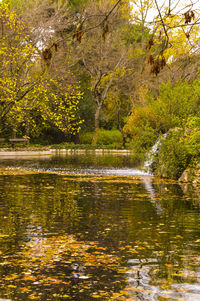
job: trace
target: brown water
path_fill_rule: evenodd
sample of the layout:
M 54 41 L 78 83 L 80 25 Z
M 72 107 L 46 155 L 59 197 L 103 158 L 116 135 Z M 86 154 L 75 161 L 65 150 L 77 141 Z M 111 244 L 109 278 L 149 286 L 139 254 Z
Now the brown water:
M 175 183 L 167 183 L 154 179 L 133 167 L 135 163 L 130 156 L 68 156 L 62 158 L 18 160 L 0 160 L 0 166 L 15 167 L 20 171 L 16 173 L 11 170 L 0 177 L 0 300 L 112 300 L 200 300 L 200 215 L 198 190 L 190 185 L 181 186 Z M 39 170 L 39 173 L 23 173 L 23 169 L 31 171 Z

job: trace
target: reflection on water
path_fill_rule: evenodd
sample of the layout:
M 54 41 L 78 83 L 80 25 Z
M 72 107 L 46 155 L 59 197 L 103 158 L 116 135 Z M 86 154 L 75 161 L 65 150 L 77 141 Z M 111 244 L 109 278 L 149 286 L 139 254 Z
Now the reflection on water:
M 129 168 L 135 164 L 130 157 L 121 156 L 87 156 L 68 156 L 64 158 L 55 157 L 49 160 L 1 160 L 0 165 L 20 168 L 57 171 L 62 172 L 58 174 L 45 173 L 22 175 L 0 175 L 0 298 L 11 300 L 105 300 L 200 300 L 200 215 L 198 195 L 190 185 L 183 188 L 177 184 L 158 183 L 151 177 L 142 174 L 135 168 Z
M 12 158 L 2 159 L 0 157 L 0 167 L 7 166 L 14 166 L 17 168 L 21 169 L 25 168 L 29 170 L 48 171 L 63 173 L 86 174 L 97 175 L 97 174 L 101 175 L 105 174 L 106 175 L 129 176 L 145 176 L 149 174 L 139 169 L 135 168 L 131 168 L 131 166 L 135 166 L 137 164 L 131 156 L 117 155 L 96 155 L 92 154 L 80 155 L 74 153 L 63 156 L 46 157 L 46 156 L 37 158 L 35 157 L 27 159 L 23 158 L 16 158 L 13 160 Z
M 73 153 L 63 156 L 57 156 L 49 157 L 45 156 L 29 158 L 28 159 L 25 157 L 12 159 L 11 157 L 6 159 L 4 157 L 0 157 L 0 167 L 7 166 L 12 166 L 23 169 L 24 168 L 31 170 L 54 171 L 63 173 L 90 174 L 103 174 L 125 176 L 131 176 L 133 175 L 144 176 L 148 174 L 136 168 L 135 169 L 136 164 L 135 160 L 131 156 L 117 155 L 104 155 L 100 154 L 96 155 L 90 153 L 84 155 L 80 155 Z

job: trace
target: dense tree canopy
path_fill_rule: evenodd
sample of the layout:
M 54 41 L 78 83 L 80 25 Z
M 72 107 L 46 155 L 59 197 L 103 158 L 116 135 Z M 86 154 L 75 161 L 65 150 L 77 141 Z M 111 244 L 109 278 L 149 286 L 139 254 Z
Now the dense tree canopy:
M 0 120 L 1 136 L 17 135 L 22 136 L 26 135 L 33 139 L 42 137 L 47 130 L 51 133 L 64 133 L 63 140 L 70 141 L 71 137 L 80 132 L 94 131 L 92 144 L 98 143 L 98 129 L 102 127 L 108 130 L 119 128 L 123 138 L 123 146 L 127 147 L 129 141 L 134 144 L 136 129 L 139 123 L 138 134 L 145 119 L 144 136 L 149 135 L 150 146 L 159 134 L 182 122 L 169 121 L 169 107 L 163 97 L 163 87 L 173 90 L 173 94 L 167 94 L 170 99 L 168 103 L 173 102 L 174 86 L 179 92 L 179 101 L 177 105 L 177 119 L 181 118 L 182 106 L 189 105 L 191 109 L 186 113 L 198 115 L 198 98 L 192 97 L 188 104 L 185 100 L 183 85 L 187 86 L 187 95 L 192 94 L 193 82 L 198 77 L 199 27 L 200 18 L 198 5 L 192 2 L 181 4 L 177 1 L 166 1 L 162 3 L 156 0 L 138 1 L 107 0 L 103 1 L 86 0 L 54 1 L 46 0 L 42 1 L 12 0 L 1 1 L 0 8 L 1 34 L 0 57 L 0 93 L 1 97 Z
M 79 130 L 80 121 L 77 119 L 76 108 L 81 96 L 76 83 L 69 83 L 69 77 L 71 81 L 73 77 L 66 72 L 59 76 L 54 71 L 54 75 L 49 69 L 49 59 L 44 56 L 45 50 L 41 55 L 39 50 L 32 42 L 31 36 L 33 31 L 27 27 L 23 21 L 18 17 L 16 13 L 9 9 L 9 5 L 1 4 L 0 8 L 1 34 L 1 44 L 0 48 L 1 58 L 1 79 L 0 77 L 1 101 L 0 115 L 2 132 L 9 132 L 9 129 L 14 131 L 14 136 L 17 131 L 25 129 L 23 134 L 29 135 L 29 131 L 37 127 L 36 121 L 40 115 L 43 125 L 47 121 L 52 123 L 60 130 L 66 133 L 72 133 Z M 50 51 L 47 55 L 51 55 Z

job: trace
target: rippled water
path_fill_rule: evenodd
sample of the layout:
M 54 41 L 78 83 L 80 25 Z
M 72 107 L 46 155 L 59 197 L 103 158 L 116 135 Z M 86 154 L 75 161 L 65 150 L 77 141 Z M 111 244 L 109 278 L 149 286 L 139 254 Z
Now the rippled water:
M 97 156 L 69 155 L 65 157 L 55 157 L 47 159 L 0 159 L 0 167 L 15 167 L 20 173 L 10 170 L 0 176 L 0 300 L 86 300 L 200 300 L 200 225 L 199 194 L 198 187 L 157 180 L 136 168 L 134 160 L 129 156 Z M 23 174 L 23 169 L 37 171 L 38 173 Z
M 150 174 L 145 172 L 140 169 L 136 168 L 136 162 L 132 157 L 128 155 L 124 156 L 124 154 L 120 155 L 113 155 L 109 154 L 105 155 L 97 155 L 89 153 L 85 155 L 74 154 L 70 154 L 59 156 L 47 157 L 49 156 L 41 157 L 34 157 L 32 158 L 20 157 L 13 159 L 12 157 L 5 159 L 0 157 L 0 166 L 8 166 L 15 167 L 19 169 L 25 168 L 28 170 L 49 171 L 63 173 L 88 174 L 94 175 L 99 174 L 117 175 L 120 176 L 145 176 Z

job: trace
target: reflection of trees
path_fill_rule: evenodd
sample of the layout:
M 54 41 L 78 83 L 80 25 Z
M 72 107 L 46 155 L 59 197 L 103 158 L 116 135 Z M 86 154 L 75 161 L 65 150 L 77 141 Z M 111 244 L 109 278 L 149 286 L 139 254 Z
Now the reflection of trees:
M 116 166 L 120 167 L 129 166 L 133 163 L 134 159 L 129 156 L 119 155 L 115 155 L 115 156 L 107 154 L 99 153 L 97 154 L 89 152 L 86 151 L 86 155 L 82 155 L 74 153 L 70 154 L 69 154 L 64 158 L 57 158 L 57 162 L 58 164 L 62 162 L 66 165 L 67 164 L 72 164 L 72 166 L 76 168 L 93 166 L 94 167 L 101 167 Z
M 7 254 L 8 248 L 12 248 L 14 256 L 4 259 L 3 266 L 0 265 L 0 276 L 1 274 L 0 286 L 4 285 L 1 293 L 1 297 L 17 298 L 19 301 L 21 298 L 28 299 L 28 296 L 36 297 L 40 293 L 41 300 L 46 300 L 51 294 L 55 294 L 55 299 L 68 294 L 75 300 L 81 299 L 86 300 L 89 295 L 97 294 L 105 296 L 105 300 L 111 300 L 112 293 L 120 290 L 124 285 L 124 276 L 118 269 L 120 266 L 120 258 L 110 253 L 104 248 L 96 242 L 77 240 L 74 236 L 67 233 L 80 231 L 80 221 L 82 208 L 76 199 L 82 194 L 88 196 L 83 183 L 68 180 L 56 175 L 26 175 L 26 177 L 20 176 L 13 176 L 5 177 L 1 187 L 1 193 L 5 217 L 0 215 L 2 231 L 4 231 L 4 235 L 9 235 L 9 240 L 13 235 L 20 246 L 17 250 L 13 240 L 10 244 L 5 236 L 5 248 L 0 247 L 3 254 Z M 103 215 L 107 209 L 106 205 L 103 213 L 101 205 L 105 204 L 93 199 L 93 206 L 89 201 L 88 208 L 93 208 L 86 213 L 86 215 L 90 212 L 95 212 L 96 216 L 100 218 L 99 224 L 105 228 L 107 221 L 100 213 L 101 211 Z M 98 196 L 98 185 L 95 184 L 92 192 L 96 191 L 94 197 Z M 89 219 L 84 219 L 83 224 L 93 220 L 90 214 Z M 95 225 L 90 224 L 90 226 L 100 228 L 97 221 Z
M 127 231 L 126 224 L 121 218 L 121 201 L 118 188 L 121 187 L 119 183 L 114 185 L 111 183 L 106 183 L 102 182 L 85 183 L 81 183 L 81 187 L 83 192 L 79 197 L 79 202 L 83 216 L 82 219 L 82 226 L 85 230 L 84 237 L 91 239 L 96 239 L 110 247 L 115 248 L 119 245 L 121 240 L 126 240 L 127 236 Z
M 91 250 L 101 255 L 105 253 L 114 254 L 124 262 L 127 262 L 129 273 L 126 275 L 130 285 L 137 289 L 149 290 L 156 287 L 160 290 L 163 283 L 168 286 L 170 281 L 184 283 L 193 281 L 192 272 L 197 275 L 199 267 L 194 264 L 198 262 L 197 253 L 197 244 L 199 237 L 199 216 L 198 209 L 183 194 L 178 185 L 162 183 L 152 184 L 153 193 L 148 191 L 146 186 L 139 180 L 134 182 L 116 181 L 116 177 L 99 178 L 91 177 L 79 178 L 68 176 L 62 176 L 43 174 L 36 175 L 16 176 L 8 176 L 0 177 L 0 213 L 1 241 L 0 250 L 3 254 L 12 255 L 23 250 L 25 246 L 30 248 L 30 258 L 34 249 L 36 254 L 41 244 L 51 244 L 53 236 L 56 253 L 61 246 L 55 245 L 64 238 L 69 237 L 73 232 L 77 244 L 82 241 L 86 245 L 96 241 L 104 250 Z M 63 269 L 74 275 L 80 272 L 83 277 L 86 275 L 80 259 L 76 259 L 73 263 L 65 264 L 74 256 L 66 255 L 54 263 L 55 270 L 50 267 L 48 271 L 53 278 L 58 271 L 62 272 Z M 95 288 L 106 283 L 106 279 L 110 279 L 110 288 L 115 287 L 112 271 L 112 267 L 105 273 L 104 266 L 97 269 L 94 264 L 86 271 L 92 274 L 93 279 L 101 282 Z M 82 280 L 75 280 L 75 275 L 72 280 L 77 284 L 77 291 Z M 1 265 L 0 274 L 10 273 Z M 147 293 L 137 292 L 138 300 Z M 18 269 L 13 267 L 12 274 L 16 274 Z M 119 280 L 124 283 L 124 273 Z M 158 211 L 157 202 L 162 210 Z M 88 249 L 89 257 L 92 257 Z M 100 276 L 96 275 L 97 271 Z M 63 278 L 64 282 L 68 281 Z
M 5 177 L 1 186 L 1 195 L 3 199 L 3 208 L 4 212 L 0 216 L 1 227 L 3 232 L 10 237 L 16 237 L 18 241 L 19 241 L 26 231 L 27 227 L 31 225 L 35 227 L 40 226 L 43 232 L 62 231 L 71 231 L 77 228 L 78 222 L 80 218 L 77 202 L 74 198 L 73 190 L 74 191 L 78 190 L 79 183 L 68 182 L 64 185 L 61 177 L 54 176 L 48 177 L 44 175 L 26 175 L 26 177 L 14 176 Z
M 187 283 L 194 283 L 199 271 L 199 266 L 195 267 L 197 250 L 194 241 L 198 241 L 199 235 L 199 217 L 198 210 L 187 197 L 184 196 L 179 185 L 162 183 L 157 184 L 153 184 L 149 187 L 144 186 L 148 194 L 142 193 L 140 190 L 141 195 L 135 195 L 134 199 L 130 200 L 128 207 L 132 214 L 127 216 L 130 225 L 131 241 L 135 241 L 134 246 L 137 254 L 133 253 L 129 261 L 129 267 L 128 278 L 129 284 L 135 288 L 134 297 L 137 296 L 138 300 L 153 300 L 159 296 L 168 294 L 162 292 L 165 290 L 178 298 L 183 298 L 184 294 L 181 290 L 185 288 Z M 148 296 L 148 292 L 156 291 L 155 295 Z M 171 284 L 177 285 L 177 293 Z M 128 208 L 123 208 L 125 215 Z
M 185 196 L 185 198 L 189 200 L 188 204 L 189 203 L 192 203 L 193 206 L 197 208 L 200 208 L 200 186 L 197 184 L 180 183 L 179 184 Z

